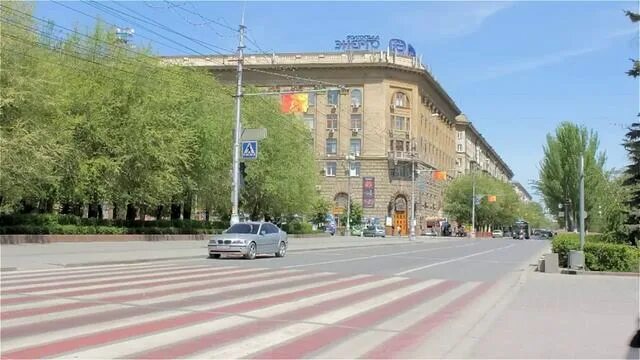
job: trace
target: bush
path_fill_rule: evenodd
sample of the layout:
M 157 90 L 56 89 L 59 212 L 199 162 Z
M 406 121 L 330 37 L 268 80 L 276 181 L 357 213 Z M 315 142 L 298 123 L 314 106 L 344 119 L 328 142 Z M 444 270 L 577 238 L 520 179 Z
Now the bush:
M 635 272 L 639 272 L 640 260 L 640 249 L 631 245 L 602 242 L 602 237 L 596 235 L 590 235 L 585 238 L 584 254 L 585 252 L 585 265 L 587 269 L 594 271 Z M 558 254 L 560 267 L 568 267 L 568 258 L 570 250 L 578 250 L 580 247 L 578 234 L 560 234 L 553 239 L 552 246 L 553 252 Z
M 290 234 L 311 234 L 317 232 L 313 230 L 312 224 L 306 222 L 298 221 L 292 221 L 294 222 L 287 223 L 282 225 L 282 230 Z

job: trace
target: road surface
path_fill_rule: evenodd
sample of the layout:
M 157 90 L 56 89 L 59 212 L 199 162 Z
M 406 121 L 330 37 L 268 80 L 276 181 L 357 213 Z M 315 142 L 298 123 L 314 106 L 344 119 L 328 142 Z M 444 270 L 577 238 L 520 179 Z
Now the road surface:
M 464 335 L 483 318 L 523 272 L 530 270 L 529 263 L 549 245 L 547 241 L 516 241 L 508 239 L 451 240 L 322 250 L 298 250 L 283 258 L 261 257 L 253 261 L 238 259 L 208 259 L 204 248 L 202 258 L 151 262 L 2 272 L 0 305 L 2 358 L 138 358 L 420 358 L 445 355 L 465 340 Z

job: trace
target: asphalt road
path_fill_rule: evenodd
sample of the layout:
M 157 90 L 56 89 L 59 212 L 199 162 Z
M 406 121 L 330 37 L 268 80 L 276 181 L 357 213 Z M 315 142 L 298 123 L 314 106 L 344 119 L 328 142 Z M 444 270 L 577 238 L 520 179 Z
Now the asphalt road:
M 202 255 L 178 260 L 2 272 L 0 287 L 1 358 L 28 358 L 59 357 L 84 359 L 99 358 L 409 358 L 440 357 L 465 341 L 464 336 L 497 302 L 541 251 L 548 247 L 548 242 L 532 240 L 478 239 L 429 239 L 413 243 L 402 239 L 369 243 L 365 246 L 318 250 L 307 244 L 281 258 L 266 256 L 250 261 L 238 258 L 208 259 L 202 243 L 192 250 Z M 36 257 L 48 257 L 46 247 L 32 248 L 45 253 Z

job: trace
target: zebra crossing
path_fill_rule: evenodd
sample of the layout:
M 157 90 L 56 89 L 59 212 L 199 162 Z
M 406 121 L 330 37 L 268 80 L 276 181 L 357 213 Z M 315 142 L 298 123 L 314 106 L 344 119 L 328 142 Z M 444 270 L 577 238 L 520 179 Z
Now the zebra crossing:
M 138 359 L 213 358 L 295 359 L 300 358 L 392 358 L 411 357 L 411 351 L 441 325 L 460 315 L 460 311 L 484 293 L 492 284 L 483 282 L 463 282 L 441 279 L 420 280 L 406 277 L 307 271 L 299 269 L 255 268 L 206 264 L 164 263 L 160 262 L 47 270 L 14 271 L 2 274 L 0 286 L 0 356 L 4 359 L 37 358 L 134 358 Z

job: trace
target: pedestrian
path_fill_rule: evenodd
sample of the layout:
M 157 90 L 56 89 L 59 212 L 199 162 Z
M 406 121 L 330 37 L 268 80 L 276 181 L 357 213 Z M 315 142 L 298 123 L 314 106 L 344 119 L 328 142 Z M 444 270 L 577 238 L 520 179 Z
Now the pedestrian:
M 396 231 L 398 236 L 402 236 L 401 231 L 401 227 L 399 226 L 397 226 Z

